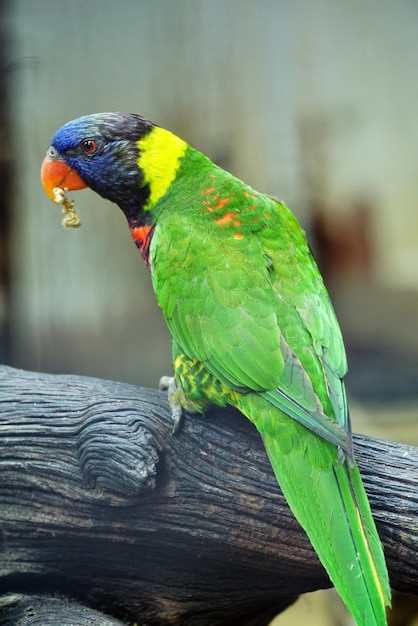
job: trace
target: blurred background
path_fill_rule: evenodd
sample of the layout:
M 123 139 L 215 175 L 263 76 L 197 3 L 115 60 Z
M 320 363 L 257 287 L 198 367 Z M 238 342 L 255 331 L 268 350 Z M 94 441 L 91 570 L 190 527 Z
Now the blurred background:
M 18 367 L 48 372 L 83 374 L 156 387 L 160 376 L 171 372 L 170 340 L 152 293 L 148 272 L 132 242 L 121 211 L 87 190 L 74 195 L 83 225 L 80 230 L 63 230 L 60 209 L 45 197 L 39 181 L 39 168 L 53 133 L 65 122 L 80 115 L 107 110 L 134 111 L 175 132 L 218 163 L 259 190 L 280 197 L 291 207 L 307 231 L 335 305 L 346 341 L 350 367 L 347 384 L 355 430 L 418 445 L 418 112 L 418 3 L 414 0 L 316 0 L 81 0 L 1 0 L 0 45 L 0 361 Z M 340 614 L 331 592 L 302 598 L 294 622 L 326 625 L 349 624 Z M 293 624 L 290 611 L 277 619 L 277 624 Z

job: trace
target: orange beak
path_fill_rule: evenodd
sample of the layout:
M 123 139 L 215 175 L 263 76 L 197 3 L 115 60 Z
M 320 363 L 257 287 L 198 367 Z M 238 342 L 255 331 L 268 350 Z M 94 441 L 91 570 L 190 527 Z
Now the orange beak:
M 67 165 L 62 159 L 47 155 L 44 160 L 41 167 L 41 181 L 45 192 L 52 201 L 56 197 L 54 196 L 53 189 L 58 187 L 66 191 L 70 191 L 82 189 L 87 187 L 87 185 L 74 170 Z

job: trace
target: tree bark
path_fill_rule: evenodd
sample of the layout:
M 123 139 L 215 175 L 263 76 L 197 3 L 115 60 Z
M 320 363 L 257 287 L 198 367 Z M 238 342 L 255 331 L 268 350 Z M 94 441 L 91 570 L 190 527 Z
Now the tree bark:
M 263 626 L 304 592 L 331 586 L 306 536 L 288 508 L 276 482 L 258 433 L 247 420 L 233 410 L 213 410 L 206 416 L 186 416 L 180 432 L 174 435 L 165 393 L 114 382 L 79 377 L 38 374 L 0 367 L 0 594 L 63 594 L 119 619 L 152 626 L 185 624 L 192 626 Z M 355 435 L 355 452 L 385 551 L 393 588 L 418 594 L 418 449 Z
M 10 594 L 0 598 L 0 626 L 123 626 L 123 622 L 106 616 L 101 612 L 89 608 L 66 598 L 56 597 L 16 594 Z

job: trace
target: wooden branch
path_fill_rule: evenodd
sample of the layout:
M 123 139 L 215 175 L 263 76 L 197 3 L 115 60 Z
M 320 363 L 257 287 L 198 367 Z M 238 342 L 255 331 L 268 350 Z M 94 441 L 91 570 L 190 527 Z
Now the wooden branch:
M 62 593 L 116 618 L 154 625 L 265 625 L 301 593 L 329 586 L 328 577 L 281 495 L 257 431 L 238 412 L 215 410 L 205 417 L 187 417 L 180 432 L 174 436 L 165 393 L 118 383 L 72 376 L 52 376 L 0 367 L 0 593 Z M 386 553 L 393 588 L 418 593 L 418 450 L 412 447 L 355 436 L 356 454 Z
M 108 617 L 102 613 L 65 598 L 56 597 L 16 594 L 10 594 L 0 599 L 0 626 L 58 626 L 112 626 L 123 626 L 123 622 Z

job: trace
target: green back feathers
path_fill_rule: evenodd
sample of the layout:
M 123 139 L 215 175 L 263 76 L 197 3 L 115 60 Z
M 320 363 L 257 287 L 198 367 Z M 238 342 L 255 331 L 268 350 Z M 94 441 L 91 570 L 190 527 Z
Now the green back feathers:
M 158 218 L 151 249 L 151 267 L 155 292 L 171 332 L 188 356 L 195 357 L 221 382 L 235 389 L 264 391 L 268 400 L 351 455 L 351 441 L 346 429 L 348 417 L 341 380 L 346 371 L 345 353 L 340 332 L 327 294 L 300 227 L 286 206 L 253 190 L 211 163 L 206 157 L 189 147 L 179 161 L 176 177 L 154 208 Z M 329 389 L 333 390 L 334 402 L 330 400 Z M 328 373 L 328 382 L 324 374 L 325 368 Z

